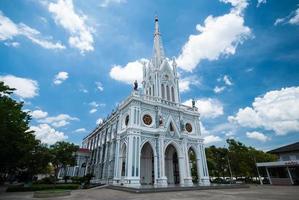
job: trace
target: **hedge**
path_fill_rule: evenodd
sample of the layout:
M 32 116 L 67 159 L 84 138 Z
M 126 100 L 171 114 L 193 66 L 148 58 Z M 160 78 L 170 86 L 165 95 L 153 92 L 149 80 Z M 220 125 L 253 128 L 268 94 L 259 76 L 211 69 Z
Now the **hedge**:
M 72 190 L 80 188 L 78 184 L 56 184 L 56 186 L 53 184 L 35 184 L 29 187 L 19 186 L 9 186 L 6 191 L 9 192 L 16 192 L 33 191 L 47 190 L 60 189 L 65 189 Z

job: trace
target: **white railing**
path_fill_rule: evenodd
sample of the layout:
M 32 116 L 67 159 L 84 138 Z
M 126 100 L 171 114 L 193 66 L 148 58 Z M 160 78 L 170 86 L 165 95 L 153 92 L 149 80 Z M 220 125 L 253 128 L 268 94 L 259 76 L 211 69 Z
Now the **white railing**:
M 166 105 L 174 107 L 178 107 L 185 110 L 192 111 L 197 111 L 199 110 L 195 107 L 191 107 L 181 104 L 163 99 L 162 98 L 148 95 L 141 94 L 137 91 L 133 91 L 129 97 L 122 101 L 119 105 L 120 106 L 121 106 L 127 103 L 132 97 L 136 97 L 141 99 L 142 100 L 156 103 L 160 103 Z

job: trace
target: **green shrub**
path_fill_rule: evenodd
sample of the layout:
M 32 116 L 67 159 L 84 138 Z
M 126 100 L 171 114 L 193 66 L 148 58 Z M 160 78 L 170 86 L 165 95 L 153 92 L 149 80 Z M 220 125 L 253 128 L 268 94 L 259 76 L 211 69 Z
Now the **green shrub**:
M 72 190 L 80 188 L 78 184 L 56 184 L 56 186 L 53 184 L 35 184 L 30 187 L 18 186 L 9 186 L 6 191 L 9 192 L 17 192 L 32 191 L 49 190 L 57 189 L 61 189 Z
M 75 177 L 71 177 L 72 183 L 80 184 L 84 182 L 84 177 L 73 176 Z
M 50 177 L 46 177 L 40 180 L 38 180 L 34 183 L 41 184 L 54 184 L 55 182 L 55 177 L 53 176 L 48 176 Z

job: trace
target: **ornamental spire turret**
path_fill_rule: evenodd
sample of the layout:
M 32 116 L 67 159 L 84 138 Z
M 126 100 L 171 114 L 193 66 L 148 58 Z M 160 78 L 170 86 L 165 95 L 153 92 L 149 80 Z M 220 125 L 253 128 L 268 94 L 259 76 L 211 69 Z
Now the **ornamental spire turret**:
M 159 29 L 158 18 L 159 17 L 155 16 L 155 25 L 154 40 L 154 44 L 153 51 L 154 49 L 153 62 L 155 67 L 159 67 L 161 64 L 163 60 L 164 56 L 164 51 L 162 43 L 161 36 Z

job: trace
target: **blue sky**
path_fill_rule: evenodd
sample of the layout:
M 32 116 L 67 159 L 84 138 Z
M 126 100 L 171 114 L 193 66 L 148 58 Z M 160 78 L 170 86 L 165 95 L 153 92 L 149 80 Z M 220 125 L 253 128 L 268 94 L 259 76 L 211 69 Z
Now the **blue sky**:
M 168 58 L 175 57 L 179 66 L 181 95 L 181 101 L 186 104 L 190 103 L 190 99 L 195 98 L 202 116 L 203 132 L 207 145 L 223 146 L 226 138 L 233 138 L 263 150 L 267 150 L 299 140 L 299 1 L 293 0 L 278 1 L 266 0 L 198 0 L 182 1 L 164 0 L 156 1 L 134 0 L 42 0 L 38 1 L 32 0 L 19 1 L 9 0 L 1 0 L 0 5 L 0 80 L 17 89 L 14 97 L 25 102 L 25 109 L 30 110 L 33 117 L 31 125 L 38 138 L 44 142 L 50 144 L 63 139 L 79 144 L 86 135 L 96 127 L 96 122 L 106 117 L 116 105 L 131 93 L 133 79 L 141 80 L 141 59 L 151 59 L 153 45 L 154 17 L 157 13 L 165 51 Z

